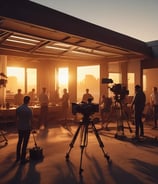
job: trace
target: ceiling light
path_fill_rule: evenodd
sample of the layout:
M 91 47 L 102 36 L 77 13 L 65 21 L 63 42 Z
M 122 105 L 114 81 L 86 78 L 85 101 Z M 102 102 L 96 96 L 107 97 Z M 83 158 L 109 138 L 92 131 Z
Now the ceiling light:
M 97 57 L 95 56 L 99 57 L 99 55 L 95 54 L 91 52 L 92 53 L 78 51 L 74 50 L 72 50 L 72 53 L 84 55 L 94 56 Z
M 26 42 L 17 40 L 9 39 L 8 37 L 7 41 L 19 43 L 30 45 L 37 45 L 34 43 Z
M 72 45 L 64 43 L 59 42 L 55 42 L 54 44 L 53 42 L 53 46 L 63 47 L 66 48 L 70 48 Z
M 19 36 L 11 35 L 10 38 L 15 38 L 16 39 L 28 41 L 38 43 L 41 41 L 37 40 L 28 38 Z
M 61 50 L 66 51 L 68 49 L 59 47 L 51 46 L 46 46 L 44 47 L 50 49 Z

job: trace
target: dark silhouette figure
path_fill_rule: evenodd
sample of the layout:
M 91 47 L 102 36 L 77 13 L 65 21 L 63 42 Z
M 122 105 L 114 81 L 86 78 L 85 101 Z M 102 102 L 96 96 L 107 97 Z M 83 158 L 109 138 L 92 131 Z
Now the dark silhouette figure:
M 35 105 L 37 102 L 37 95 L 35 89 L 36 88 L 32 88 L 32 89 L 28 94 L 29 97 L 30 95 L 30 105 Z
M 89 89 L 86 89 L 86 93 L 83 94 L 82 101 L 83 103 L 87 103 L 88 101 L 88 99 L 94 99 L 92 95 L 89 93 Z
M 143 111 L 145 106 L 146 101 L 146 97 L 143 91 L 142 90 L 141 86 L 137 85 L 135 87 L 135 95 L 134 99 L 132 103 L 132 109 L 134 105 L 135 122 L 135 127 L 136 129 L 135 134 L 135 138 L 138 139 L 139 139 L 139 136 L 144 136 L 144 128 L 142 120 Z
M 64 119 L 64 126 L 68 126 L 66 125 L 67 123 L 68 114 L 69 108 L 69 93 L 68 93 L 66 88 L 64 89 L 63 90 L 63 94 L 61 99 L 62 111 Z
M 22 94 L 22 90 L 20 89 L 18 89 L 16 94 L 14 96 L 14 104 L 17 106 L 21 105 L 23 102 L 24 95 Z
M 28 107 L 29 101 L 30 103 L 30 98 L 29 96 L 25 96 L 23 101 L 24 103 L 16 109 L 17 126 L 18 132 L 18 139 L 16 155 L 16 161 L 17 161 L 21 160 L 21 164 L 25 164 L 27 162 L 26 157 L 26 151 L 30 135 L 32 120 L 32 110 Z

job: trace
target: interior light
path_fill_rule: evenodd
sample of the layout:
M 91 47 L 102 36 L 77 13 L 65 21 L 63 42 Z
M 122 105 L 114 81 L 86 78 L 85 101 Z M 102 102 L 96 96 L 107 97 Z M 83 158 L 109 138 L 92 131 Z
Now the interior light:
M 92 53 L 78 51 L 74 50 L 72 50 L 72 53 L 84 55 L 94 56 L 97 57 L 95 56 L 99 57 L 99 55 L 95 54 L 91 52 Z M 101 56 L 101 55 L 100 54 L 100 56 Z
M 103 51 L 96 50 L 93 50 L 93 53 L 102 55 L 106 55 L 110 53 L 108 53 Z
M 12 35 L 7 39 L 6 38 L 7 41 L 12 42 L 24 44 L 29 45 L 37 45 L 35 44 L 41 42 L 38 40 L 36 40 L 24 37 Z
M 66 51 L 68 49 L 59 47 L 51 46 L 45 46 L 45 48 L 52 49 L 61 50 Z
M 7 39 L 7 41 L 19 43 L 30 45 L 37 45 L 34 43 L 26 42 L 17 40 L 9 39 Z
M 10 38 L 13 38 L 22 40 L 29 41 L 33 42 L 38 43 L 41 41 L 33 39 L 32 39 L 24 37 L 17 36 L 13 35 L 11 35 Z
M 69 47 L 73 46 L 65 43 L 58 42 L 53 43 L 54 46 L 62 47 L 67 48 L 71 48 Z
M 82 51 L 92 53 L 92 49 L 81 47 L 77 47 L 77 51 Z

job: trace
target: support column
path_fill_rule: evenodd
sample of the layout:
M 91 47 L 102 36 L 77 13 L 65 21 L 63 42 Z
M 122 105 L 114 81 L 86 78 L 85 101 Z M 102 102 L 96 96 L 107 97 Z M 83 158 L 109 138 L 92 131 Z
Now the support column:
M 77 100 L 77 66 L 75 65 L 70 65 L 69 68 L 69 88 L 70 98 L 70 102 L 76 102 Z
M 104 78 L 108 78 L 108 73 L 109 75 L 108 68 L 108 62 L 104 61 L 106 62 L 100 64 L 100 96 L 101 98 L 102 94 L 105 94 L 107 97 L 108 93 L 108 84 L 102 84 L 102 79 Z
M 128 62 L 122 62 L 121 61 L 120 66 L 121 80 L 123 85 L 127 87 L 128 87 L 128 83 L 127 78 L 128 80 L 127 74 L 128 66 Z
M 1 55 L 0 56 L 0 73 L 2 73 L 6 75 L 7 67 L 7 56 Z M 0 86 L 0 106 L 4 106 L 5 105 L 6 93 L 6 87 Z M 0 76 L 0 80 L 1 79 L 5 77 Z

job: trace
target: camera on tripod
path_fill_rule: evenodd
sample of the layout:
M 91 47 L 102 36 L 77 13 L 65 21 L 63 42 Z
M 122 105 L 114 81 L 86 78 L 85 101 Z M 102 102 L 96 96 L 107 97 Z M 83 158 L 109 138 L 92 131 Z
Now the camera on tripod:
M 75 115 L 77 114 L 75 113 L 80 113 L 87 117 L 88 117 L 95 113 L 95 112 L 99 112 L 99 104 L 89 103 L 78 103 L 80 104 L 76 103 L 72 103 L 72 114 Z
M 126 86 L 122 86 L 122 84 L 116 84 L 114 85 L 109 89 L 115 94 L 114 99 L 119 102 L 120 102 L 125 99 L 126 96 L 129 95 L 129 90 L 126 89 Z
M 115 95 L 114 98 L 117 102 L 120 102 L 125 99 L 126 95 L 129 95 L 129 90 L 127 90 L 126 86 L 124 86 L 121 84 L 115 84 L 111 87 L 110 88 L 110 92 L 111 90 L 114 94 Z M 103 85 L 104 84 L 114 83 L 113 82 L 113 80 L 112 79 L 104 78 L 102 80 Z

